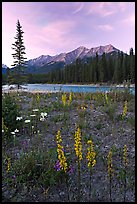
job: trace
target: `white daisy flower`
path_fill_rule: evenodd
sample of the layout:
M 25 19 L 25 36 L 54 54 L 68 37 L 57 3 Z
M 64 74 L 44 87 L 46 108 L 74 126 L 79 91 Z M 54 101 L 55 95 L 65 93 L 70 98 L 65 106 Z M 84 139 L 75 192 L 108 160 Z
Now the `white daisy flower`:
M 39 111 L 39 109 L 33 109 L 34 113 L 35 112 Z
M 30 123 L 30 120 L 26 120 L 23 122 L 27 123 Z
M 41 116 L 42 117 L 46 117 L 47 115 L 46 111 L 44 114 L 42 111 Z
M 40 121 L 45 121 L 45 119 L 46 118 L 42 117 L 41 116 Z
M 11 134 L 15 135 L 15 132 L 11 132 Z
M 20 131 L 17 129 L 14 130 L 15 133 Z
M 22 120 L 22 117 L 18 117 L 17 115 L 16 120 Z

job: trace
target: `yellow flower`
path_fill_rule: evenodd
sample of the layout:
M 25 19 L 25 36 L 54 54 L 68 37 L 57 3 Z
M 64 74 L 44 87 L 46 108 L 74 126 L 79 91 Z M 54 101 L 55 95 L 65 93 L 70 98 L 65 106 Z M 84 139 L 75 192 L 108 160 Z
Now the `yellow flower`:
M 92 167 L 94 167 L 96 163 L 96 162 L 95 158 L 92 163 Z
M 72 101 L 72 92 L 70 92 L 69 96 L 68 105 L 70 105 Z
M 7 170 L 5 171 L 9 172 L 11 164 L 11 162 L 10 158 L 7 158 Z
M 124 118 L 126 116 L 127 110 L 127 101 L 125 101 L 123 110 L 122 117 Z
M 85 106 L 81 106 L 81 109 L 86 110 L 86 107 Z
M 108 104 L 108 96 L 109 95 L 105 94 L 106 103 Z
M 37 93 L 36 98 L 37 103 L 39 104 L 40 102 L 40 97 L 39 93 Z
M 62 139 L 61 134 L 59 129 L 56 136 L 57 145 L 58 144 L 62 142 Z
M 108 174 L 111 179 L 113 172 L 112 158 L 112 151 L 110 150 L 108 154 Z
M 8 130 L 8 129 L 4 123 L 4 119 L 2 117 L 2 128 L 3 132 L 7 132 Z
M 66 94 L 65 92 L 62 96 L 62 100 L 64 107 L 66 104 Z
M 77 156 L 79 161 L 82 160 L 82 148 L 81 137 L 81 133 L 80 128 L 77 128 L 77 132 L 76 130 L 74 137 L 75 142 L 74 147 L 76 148 L 74 148 L 76 153 L 76 157 Z
M 86 157 L 88 161 L 88 167 L 92 167 L 90 166 L 94 167 L 96 163 L 96 162 L 95 158 L 96 154 L 94 151 L 93 144 L 92 140 L 88 140 L 87 143 L 88 145 L 89 143 L 89 148 L 88 146 L 87 151 L 88 149 Z
M 56 136 L 57 148 L 58 158 L 60 163 L 61 169 L 63 169 L 66 173 L 67 167 L 67 163 L 66 158 L 64 154 L 64 149 L 62 145 L 60 144 L 62 141 L 60 130 L 58 130 L 58 132 Z
M 123 157 L 124 165 L 127 166 L 127 161 L 128 163 L 127 158 L 127 147 L 128 146 L 124 145 L 123 153 Z

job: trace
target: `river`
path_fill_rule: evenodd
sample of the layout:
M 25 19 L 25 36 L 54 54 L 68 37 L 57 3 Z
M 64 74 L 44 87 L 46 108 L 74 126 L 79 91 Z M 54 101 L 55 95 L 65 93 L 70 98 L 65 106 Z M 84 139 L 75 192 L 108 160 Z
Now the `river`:
M 97 92 L 108 92 L 112 90 L 119 90 L 124 91 L 125 87 L 121 86 L 108 86 L 90 85 L 75 85 L 57 84 L 28 84 L 26 85 L 22 85 L 24 91 L 39 91 L 56 92 L 60 92 L 58 91 L 67 92 L 92 92 L 90 93 Z M 12 86 L 13 87 L 15 87 L 15 85 L 9 85 L 11 86 L 9 87 L 8 85 L 3 85 L 2 88 L 2 90 L 10 90 L 8 89 Z M 129 87 L 129 91 L 135 95 L 135 87 Z

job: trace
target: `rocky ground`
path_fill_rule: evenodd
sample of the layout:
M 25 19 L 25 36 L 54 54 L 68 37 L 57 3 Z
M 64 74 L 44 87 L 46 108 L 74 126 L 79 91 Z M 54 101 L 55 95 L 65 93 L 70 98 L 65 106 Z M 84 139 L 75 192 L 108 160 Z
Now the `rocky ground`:
M 83 159 L 81 162 L 81 202 L 85 202 L 89 201 L 94 202 L 110 202 L 108 171 L 107 173 L 107 157 L 109 150 L 112 150 L 112 158 L 114 174 L 112 180 L 112 202 L 123 202 L 124 188 L 124 180 L 122 179 L 123 159 L 123 148 L 126 143 L 127 147 L 127 155 L 128 159 L 126 181 L 126 202 L 135 202 L 135 97 L 127 94 L 110 94 L 109 100 L 110 98 L 109 104 L 106 104 L 105 97 L 98 94 L 74 94 L 72 98 L 72 102 L 70 106 L 63 107 L 62 102 L 62 93 L 39 93 L 40 98 L 40 102 L 36 102 L 35 93 L 17 92 L 12 93 L 20 107 L 20 114 L 24 120 L 27 119 L 33 118 L 33 124 L 34 128 L 30 130 L 30 127 L 25 124 L 21 127 L 19 132 L 16 137 L 16 143 L 11 142 L 7 147 L 3 145 L 2 156 L 3 163 L 2 170 L 2 202 L 58 202 L 77 202 L 77 166 L 74 145 L 74 134 L 78 126 L 80 126 L 82 138 L 82 147 Z M 51 182 L 50 185 L 45 185 L 34 178 L 32 178 L 30 182 L 20 182 L 16 180 L 16 175 L 12 176 L 5 171 L 6 166 L 5 159 L 9 155 L 11 159 L 11 170 L 15 162 L 21 160 L 21 153 L 29 153 L 34 150 L 39 151 L 49 151 L 56 148 L 56 135 L 58 130 L 60 130 L 65 151 L 70 163 L 73 167 L 73 173 L 69 176 L 68 187 L 63 179 L 58 182 Z M 87 140 L 92 139 L 96 153 L 96 164 L 93 169 L 91 180 L 91 196 L 89 200 L 89 170 L 87 166 L 86 154 L 87 150 Z M 125 118 L 122 121 L 121 117 L 125 100 L 127 100 L 128 107 Z M 41 112 L 45 112 L 48 114 L 43 122 L 39 120 Z M 40 109 L 36 112 L 32 110 L 37 108 Z M 29 116 L 34 114 L 37 116 Z M 27 147 L 23 144 L 27 143 Z M 48 165 L 44 167 L 48 169 Z

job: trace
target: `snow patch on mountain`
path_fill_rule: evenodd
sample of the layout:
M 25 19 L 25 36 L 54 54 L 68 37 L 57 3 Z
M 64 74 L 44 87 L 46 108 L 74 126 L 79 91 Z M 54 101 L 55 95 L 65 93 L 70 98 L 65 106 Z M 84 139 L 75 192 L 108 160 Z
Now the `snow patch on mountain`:
M 7 65 L 3 64 L 2 63 L 2 68 L 7 69 L 8 68 Z

